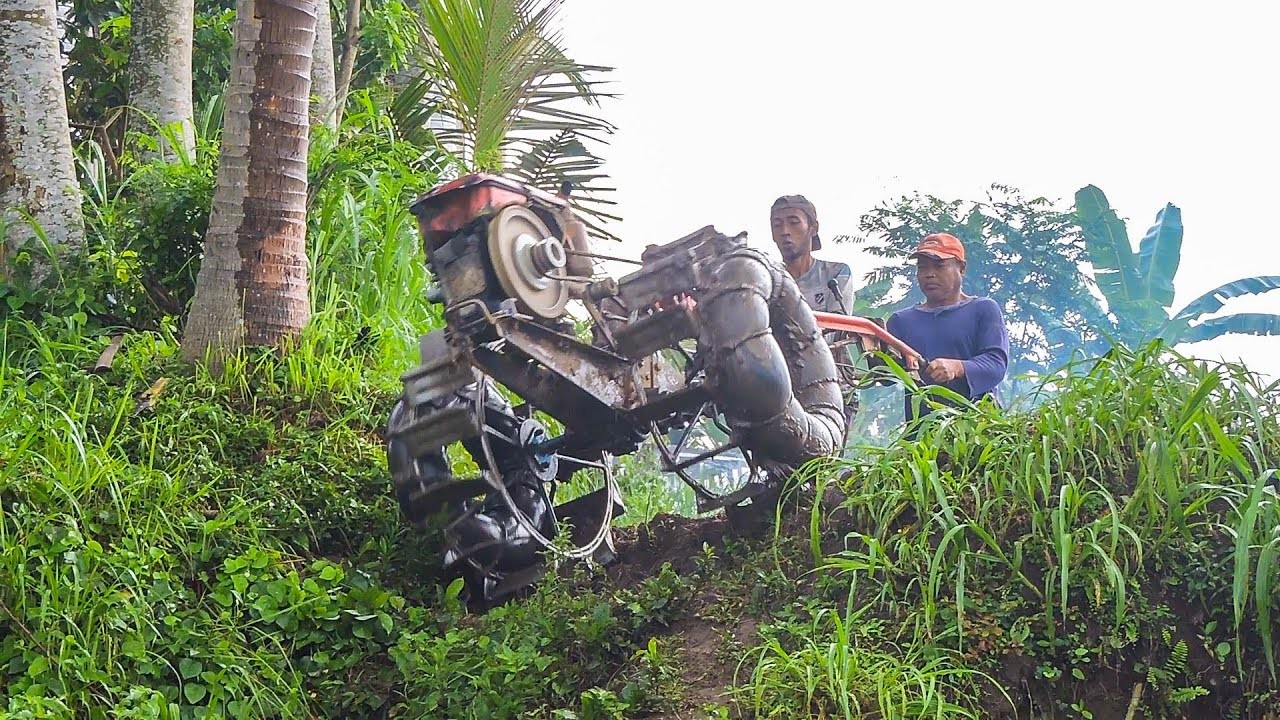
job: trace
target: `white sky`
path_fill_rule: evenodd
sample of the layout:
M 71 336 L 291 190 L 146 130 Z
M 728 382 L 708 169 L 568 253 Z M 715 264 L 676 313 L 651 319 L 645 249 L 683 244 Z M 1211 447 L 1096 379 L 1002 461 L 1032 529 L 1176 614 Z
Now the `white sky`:
M 1280 17 L 1276 3 L 1104 2 L 845 2 L 809 0 L 757 4 L 712 0 L 624 2 L 566 0 L 563 9 L 565 42 L 577 61 L 616 67 L 610 76 L 622 97 L 608 102 L 602 114 L 620 128 L 604 153 L 624 219 L 616 229 L 626 244 L 614 251 L 634 258 L 645 244 L 670 241 L 709 223 L 730 235 L 746 229 L 754 245 L 771 248 L 767 209 L 777 195 L 802 192 L 816 204 L 824 238 L 856 233 L 858 217 L 878 204 L 916 190 L 951 199 L 978 200 L 993 181 L 1069 203 L 1076 189 L 1092 182 L 1105 192 L 1137 242 L 1166 201 L 1181 207 L 1186 228 L 1175 308 L 1224 282 L 1248 275 L 1280 274 L 1280 231 L 1268 226 L 1280 197 L 1280 135 L 1277 130 L 1280 60 L 1274 36 Z M 1271 377 L 1280 377 L 1280 337 L 1239 336 L 1181 348 L 1199 357 L 1227 356 Z M 859 277 L 876 262 L 853 247 L 828 245 L 817 256 L 844 259 Z M 1280 312 L 1280 291 L 1228 303 L 1227 311 Z

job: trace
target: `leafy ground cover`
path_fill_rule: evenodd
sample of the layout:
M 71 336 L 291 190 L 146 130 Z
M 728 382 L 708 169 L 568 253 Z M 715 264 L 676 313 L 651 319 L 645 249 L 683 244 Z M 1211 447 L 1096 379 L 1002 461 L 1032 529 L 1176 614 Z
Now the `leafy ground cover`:
M 255 353 L 213 375 L 176 364 L 176 345 L 162 333 L 130 335 L 107 373 L 86 373 L 107 341 L 13 319 L 3 327 L 0 377 L 0 716 L 13 718 L 364 717 L 726 718 L 731 717 L 1261 717 L 1277 711 L 1274 640 L 1280 518 L 1274 488 L 1280 435 L 1276 386 L 1263 387 L 1237 367 L 1205 367 L 1152 349 L 1109 356 L 1032 408 L 941 413 L 915 443 L 892 443 L 807 469 L 808 484 L 770 532 L 733 529 L 723 517 L 682 518 L 652 492 L 656 477 L 639 466 L 622 473 L 632 509 L 618 533 L 620 561 L 607 569 L 565 568 L 528 597 L 478 616 L 465 610 L 454 587 L 437 577 L 436 537 L 404 529 L 388 488 L 379 432 L 396 390 L 399 358 L 327 330 L 323 313 L 294 353 Z

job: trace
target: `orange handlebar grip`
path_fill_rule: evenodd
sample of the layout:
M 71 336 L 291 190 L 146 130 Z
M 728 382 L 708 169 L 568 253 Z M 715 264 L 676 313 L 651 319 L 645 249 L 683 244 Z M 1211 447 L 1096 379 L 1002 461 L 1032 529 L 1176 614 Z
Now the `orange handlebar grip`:
M 891 334 L 887 330 L 866 318 L 819 311 L 813 311 L 819 328 L 826 330 L 839 330 L 874 336 L 900 353 L 908 362 L 908 369 L 915 369 L 911 366 L 924 365 L 924 359 L 920 354 L 904 342 Z

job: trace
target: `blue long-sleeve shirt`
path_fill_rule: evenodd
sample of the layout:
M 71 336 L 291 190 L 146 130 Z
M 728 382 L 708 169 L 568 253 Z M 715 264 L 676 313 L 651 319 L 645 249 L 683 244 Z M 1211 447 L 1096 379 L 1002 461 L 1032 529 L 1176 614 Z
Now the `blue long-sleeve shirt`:
M 937 308 L 915 306 L 894 313 L 886 323 L 886 329 L 921 354 L 926 362 L 939 358 L 959 359 L 964 363 L 965 375 L 943 385 L 972 401 L 989 394 L 998 398 L 997 387 L 1007 373 L 1009 350 L 1008 334 L 999 305 L 987 297 L 968 297 L 955 305 Z M 908 422 L 914 419 L 911 395 L 905 396 L 905 416 Z M 932 384 L 922 376 L 921 384 Z M 928 408 L 922 405 L 921 410 L 927 414 Z

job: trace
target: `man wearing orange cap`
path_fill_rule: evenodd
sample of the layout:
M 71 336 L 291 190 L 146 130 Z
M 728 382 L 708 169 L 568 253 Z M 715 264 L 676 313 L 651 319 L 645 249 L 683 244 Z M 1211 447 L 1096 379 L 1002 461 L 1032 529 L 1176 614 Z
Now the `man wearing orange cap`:
M 989 395 L 998 401 L 997 386 L 1006 376 L 1010 342 L 1000 306 L 988 297 L 967 295 L 961 288 L 967 261 L 963 245 L 955 235 L 936 233 L 924 237 L 909 258 L 915 260 L 917 283 L 926 298 L 923 303 L 894 313 L 886 323 L 886 329 L 919 352 L 927 363 L 921 369 L 922 385 L 942 385 L 972 401 Z M 906 397 L 906 420 L 915 420 L 912 397 Z M 922 405 L 920 411 L 926 414 L 930 411 Z

